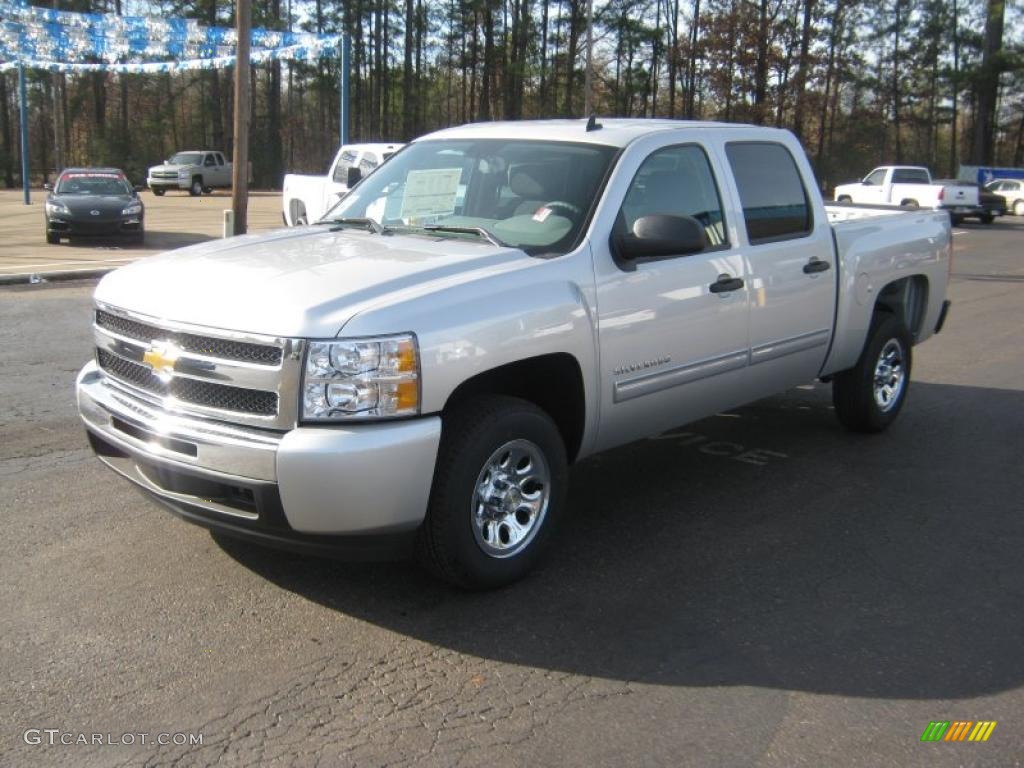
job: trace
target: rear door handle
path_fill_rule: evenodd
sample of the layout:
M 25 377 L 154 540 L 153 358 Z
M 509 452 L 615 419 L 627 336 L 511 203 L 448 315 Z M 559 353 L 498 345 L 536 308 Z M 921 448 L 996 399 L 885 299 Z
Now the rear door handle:
M 710 292 L 715 293 L 722 293 L 729 292 L 740 289 L 744 286 L 743 278 L 733 277 L 727 274 L 720 274 L 716 282 L 711 284 L 709 287 Z
M 808 263 L 803 266 L 803 272 L 807 274 L 813 274 L 827 271 L 830 267 L 830 263 L 824 260 L 813 258 Z

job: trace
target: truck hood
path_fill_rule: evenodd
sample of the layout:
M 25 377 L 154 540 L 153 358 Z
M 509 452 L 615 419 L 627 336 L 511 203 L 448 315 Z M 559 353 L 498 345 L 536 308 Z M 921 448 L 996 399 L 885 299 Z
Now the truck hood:
M 400 301 L 460 282 L 527 267 L 537 261 L 520 251 L 472 241 L 403 235 L 384 236 L 350 230 L 331 232 L 325 227 L 303 227 L 209 242 L 146 258 L 108 274 L 97 286 L 95 297 L 98 302 L 158 319 L 274 336 L 328 338 L 336 336 L 350 318 L 366 307 Z M 399 332 L 411 329 L 393 328 L 381 332 Z
M 178 164 L 174 165 L 162 164 L 148 168 L 150 172 L 157 171 L 163 171 L 176 172 L 180 170 L 186 170 L 196 167 L 193 165 L 182 165 Z

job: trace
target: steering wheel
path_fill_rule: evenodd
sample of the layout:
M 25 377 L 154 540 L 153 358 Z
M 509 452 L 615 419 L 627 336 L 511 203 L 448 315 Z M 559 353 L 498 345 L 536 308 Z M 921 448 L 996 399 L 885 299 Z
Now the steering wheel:
M 582 216 L 582 210 L 574 204 L 564 201 L 559 201 L 555 201 L 547 202 L 541 207 L 550 209 L 561 208 L 566 210 L 571 214 L 578 216 Z

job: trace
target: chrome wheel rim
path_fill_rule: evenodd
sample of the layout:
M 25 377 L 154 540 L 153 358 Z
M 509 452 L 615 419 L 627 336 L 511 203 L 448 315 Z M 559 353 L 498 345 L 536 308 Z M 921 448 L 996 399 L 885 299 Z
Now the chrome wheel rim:
M 493 452 L 478 475 L 472 499 L 472 526 L 475 540 L 485 554 L 497 558 L 506 558 L 516 555 L 529 545 L 543 524 L 551 494 L 551 473 L 543 453 L 537 445 L 525 439 L 518 439 L 506 443 Z
M 873 391 L 875 403 L 882 412 L 888 412 L 898 403 L 905 386 L 906 378 L 904 355 L 901 343 L 896 339 L 890 339 L 884 345 L 877 360 L 873 380 Z

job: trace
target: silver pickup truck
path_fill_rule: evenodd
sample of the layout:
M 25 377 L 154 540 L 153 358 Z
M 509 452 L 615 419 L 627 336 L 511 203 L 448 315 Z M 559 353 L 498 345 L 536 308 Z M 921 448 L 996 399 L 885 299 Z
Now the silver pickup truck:
M 232 187 L 232 163 L 226 159 L 222 152 L 214 151 L 192 151 L 177 152 L 163 164 L 149 168 L 147 179 L 147 184 L 155 195 L 162 196 L 168 190 L 187 190 L 192 197 L 198 196 L 215 188 Z
M 95 289 L 95 357 L 77 377 L 77 404 L 99 459 L 188 521 L 252 541 L 353 558 L 375 558 L 415 552 L 435 574 L 469 588 L 493 587 L 518 579 L 534 564 L 566 509 L 567 465 L 596 453 L 816 379 L 831 381 L 837 417 L 850 430 L 878 432 L 895 420 L 908 395 L 913 347 L 942 328 L 952 239 L 946 213 L 824 206 L 797 140 L 785 131 L 750 126 L 638 120 L 483 123 L 441 131 L 413 142 L 356 187 L 318 225 L 208 243 L 139 261 L 106 276 Z

